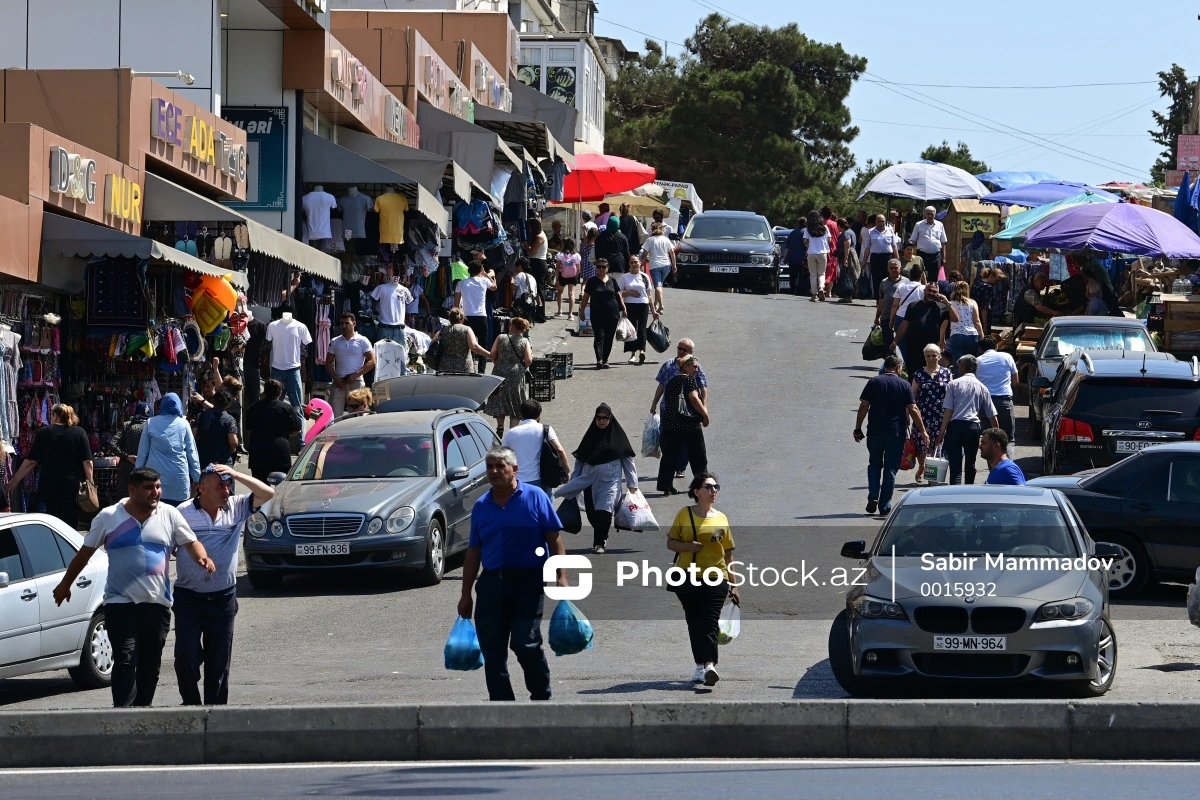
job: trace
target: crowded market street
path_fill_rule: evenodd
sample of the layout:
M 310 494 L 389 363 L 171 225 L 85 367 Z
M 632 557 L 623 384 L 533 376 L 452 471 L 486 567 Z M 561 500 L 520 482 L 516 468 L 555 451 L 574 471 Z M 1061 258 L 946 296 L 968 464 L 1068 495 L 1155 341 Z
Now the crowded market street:
M 866 451 L 851 436 L 860 391 L 879 365 L 862 361 L 860 350 L 874 313 L 870 304 L 809 304 L 804 297 L 667 290 L 664 302 L 673 345 L 687 336 L 710 381 L 711 426 L 706 429 L 710 468 L 721 480 L 720 504 L 737 536 L 739 556 L 762 565 L 844 566 L 837 553 L 845 540 L 874 538 L 882 520 L 864 514 Z M 443 649 L 461 587 L 461 558 L 451 559 L 443 583 L 426 589 L 389 574 L 324 574 L 290 577 L 281 590 L 259 591 L 247 585 L 242 564 L 230 697 L 232 705 L 451 703 L 482 702 L 487 696 L 482 673 L 443 670 Z M 614 561 L 623 559 L 665 566 L 670 561 L 662 533 L 614 532 L 606 555 L 592 555 L 587 524 L 580 535 L 563 534 L 569 553 L 586 553 L 593 563 L 595 592 L 577 604 L 595 626 L 594 648 L 568 658 L 550 658 L 554 697 L 558 702 L 629 701 L 783 700 L 845 697 L 831 675 L 826 644 L 832 618 L 845 603 L 842 588 L 743 589 L 743 634 L 721 650 L 722 683 L 715 693 L 697 693 L 686 679 L 690 661 L 686 628 L 674 597 L 661 589 L 637 587 L 631 602 L 615 589 Z M 1113 690 L 1099 702 L 1200 699 L 1200 637 L 1185 618 L 1183 585 L 1163 584 L 1131 602 L 1114 602 L 1113 619 L 1121 641 L 1121 669 Z M 576 447 L 598 402 L 607 403 L 632 439 L 639 435 L 655 390 L 654 375 L 666 354 L 649 353 L 645 365 L 616 364 L 606 372 L 592 368 L 591 340 L 567 335 L 568 323 L 552 319 L 532 330 L 534 350 L 575 353 L 574 376 L 557 382 L 557 397 L 544 405 L 543 421 L 555 427 L 568 453 Z M 0 703 L 7 711 L 111 707 L 109 690 L 79 691 L 63 672 L 0 680 Z M 636 461 L 642 487 L 660 524 L 666 526 L 685 501 L 653 491 L 658 461 L 639 455 Z M 1040 449 L 1030 446 L 1023 405 L 1018 402 L 1017 461 L 1030 478 L 1039 473 Z M 160 704 L 175 705 L 175 687 L 164 664 Z M 1034 689 L 984 691 L 982 697 L 1039 697 Z M 912 487 L 912 471 L 899 473 L 900 490 Z

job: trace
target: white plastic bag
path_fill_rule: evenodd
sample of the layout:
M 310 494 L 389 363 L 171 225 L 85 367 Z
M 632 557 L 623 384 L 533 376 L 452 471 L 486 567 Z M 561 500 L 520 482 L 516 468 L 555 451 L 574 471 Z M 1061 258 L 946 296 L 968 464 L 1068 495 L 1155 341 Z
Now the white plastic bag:
M 1189 619 L 1192 624 L 1200 627 L 1200 568 L 1197 568 L 1196 575 L 1196 582 L 1189 586 L 1187 593 L 1186 604 Z
M 636 531 L 657 531 L 659 526 L 652 513 L 648 502 L 640 490 L 634 489 L 626 493 L 617 509 L 615 521 L 619 528 Z
M 636 329 L 627 317 L 622 317 L 617 324 L 615 334 L 615 338 L 620 341 L 628 341 L 636 338 L 637 334 Z
M 719 618 L 718 641 L 719 645 L 726 645 L 735 640 L 740 633 L 740 607 L 728 599 L 723 607 Z
M 661 456 L 660 441 L 660 417 L 656 412 L 647 417 L 643 430 L 642 441 L 642 457 L 657 458 Z

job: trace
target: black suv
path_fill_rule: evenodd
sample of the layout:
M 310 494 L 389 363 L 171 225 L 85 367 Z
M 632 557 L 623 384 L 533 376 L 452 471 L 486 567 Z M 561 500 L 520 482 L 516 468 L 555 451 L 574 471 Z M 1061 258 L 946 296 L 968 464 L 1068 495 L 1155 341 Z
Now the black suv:
M 677 254 L 677 285 L 682 288 L 705 286 L 756 290 L 768 293 L 778 293 L 780 280 L 779 251 L 770 225 L 764 216 L 744 211 L 709 211 L 694 216 L 684 232 Z
M 1183 362 L 1166 353 L 1136 353 L 1128 351 L 1081 351 L 1064 363 L 1046 394 L 1043 427 L 1043 473 L 1063 474 L 1110 465 L 1121 459 L 1155 445 L 1195 440 L 1200 436 L 1200 361 Z

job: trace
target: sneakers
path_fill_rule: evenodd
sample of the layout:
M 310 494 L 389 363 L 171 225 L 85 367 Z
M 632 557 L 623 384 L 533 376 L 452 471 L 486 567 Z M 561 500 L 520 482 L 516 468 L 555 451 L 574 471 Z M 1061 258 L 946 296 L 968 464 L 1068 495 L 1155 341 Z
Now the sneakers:
M 703 684 L 708 687 L 712 687 L 718 682 L 720 678 L 715 666 L 703 667 Z
M 602 545 L 598 545 L 593 547 L 593 554 L 605 554 L 607 549 Z
M 696 665 L 692 678 L 692 683 L 702 683 L 705 679 L 705 669 L 704 665 Z
M 878 503 L 877 499 L 868 499 L 866 507 L 866 513 L 871 514 L 875 514 L 878 507 Z
M 646 358 L 644 350 L 638 353 L 639 360 L 638 363 L 640 364 L 644 364 Z

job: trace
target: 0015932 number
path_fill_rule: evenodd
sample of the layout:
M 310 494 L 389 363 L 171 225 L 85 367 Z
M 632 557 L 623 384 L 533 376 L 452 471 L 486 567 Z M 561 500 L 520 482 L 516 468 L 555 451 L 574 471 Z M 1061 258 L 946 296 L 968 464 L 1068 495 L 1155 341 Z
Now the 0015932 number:
M 961 597 L 984 596 L 995 596 L 996 583 L 947 582 L 935 583 L 922 583 L 920 588 L 921 597 Z

